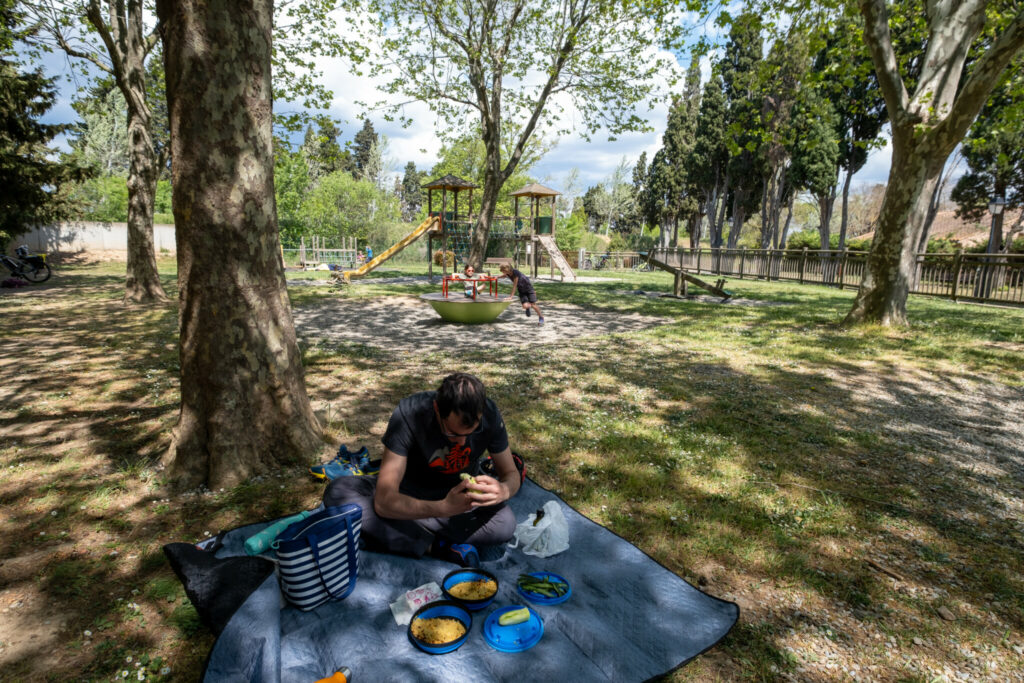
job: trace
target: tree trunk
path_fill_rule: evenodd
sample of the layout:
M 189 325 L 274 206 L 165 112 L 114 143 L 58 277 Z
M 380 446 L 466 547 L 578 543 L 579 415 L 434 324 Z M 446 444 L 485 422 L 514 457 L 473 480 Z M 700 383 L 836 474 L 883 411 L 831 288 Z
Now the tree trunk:
M 922 136 L 916 143 L 911 135 L 903 136 L 893 135 L 893 157 L 886 191 L 859 292 L 852 308 L 844 320 L 844 324 L 873 322 L 885 325 L 903 325 L 907 324 L 906 301 L 916 266 L 916 251 L 934 186 L 941 171 L 943 154 L 938 162 L 933 160 L 938 155 L 933 151 L 929 154 L 929 148 L 934 142 L 927 136 Z
M 483 135 L 486 153 L 485 169 L 479 214 L 473 232 L 470 248 L 469 263 L 477 272 L 481 270 L 485 259 L 490 229 L 496 209 L 500 191 L 505 181 L 517 165 L 510 160 L 509 167 L 503 172 L 501 165 L 500 134 L 497 122 L 489 122 L 486 118 L 481 122 L 485 129 Z M 533 231 L 533 224 L 524 227 L 527 233 Z
M 321 430 L 309 403 L 283 272 L 274 197 L 271 102 L 271 56 L 272 0 L 158 0 L 157 11 L 164 28 L 166 74 L 173 161 L 173 210 L 176 219 L 180 298 L 181 410 L 171 446 L 164 459 L 171 476 L 179 485 L 219 487 L 238 484 L 254 474 L 309 460 L 322 449 Z
M 841 252 L 845 250 L 848 230 L 849 208 L 849 195 L 853 173 L 849 168 L 847 171 L 844 181 L 842 197 L 842 211 L 839 237 L 838 250 Z
M 779 237 L 779 241 L 775 248 L 785 249 L 792 218 L 793 214 L 793 209 L 797 192 L 794 191 L 790 196 L 787 206 L 787 217 Z
M 141 3 L 136 7 L 133 3 L 123 30 L 118 32 L 124 43 L 119 53 L 123 68 L 115 70 L 117 84 L 126 101 L 128 113 L 129 170 L 127 182 L 128 195 L 127 220 L 127 255 L 125 301 L 138 303 L 167 301 L 167 297 L 160 282 L 157 270 L 153 231 L 153 219 L 156 189 L 159 170 L 151 133 L 151 115 L 146 98 L 145 58 L 147 53 L 146 38 L 143 32 Z
M 713 237 L 712 248 L 717 248 L 721 247 L 723 240 L 723 231 L 726 214 L 729 189 L 730 175 L 727 168 L 719 195 L 720 199 L 720 204 L 718 213 L 715 224 L 715 231 Z
M 727 244 L 727 249 L 734 249 L 738 243 L 746 216 L 745 217 L 744 205 L 746 198 L 746 191 L 736 190 L 734 194 L 732 222 L 728 237 Z
M 153 225 L 156 187 L 159 173 L 150 130 L 150 117 L 148 112 L 128 105 L 129 171 L 127 182 L 128 196 L 126 288 L 124 298 L 126 302 L 139 303 L 168 300 L 159 279 L 156 262 Z

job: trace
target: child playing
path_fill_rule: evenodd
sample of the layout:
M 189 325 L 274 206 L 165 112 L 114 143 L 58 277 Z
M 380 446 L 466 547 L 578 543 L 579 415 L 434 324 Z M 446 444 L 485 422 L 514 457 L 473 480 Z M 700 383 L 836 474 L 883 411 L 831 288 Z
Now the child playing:
M 537 299 L 535 291 L 529 278 L 519 271 L 508 264 L 502 264 L 500 268 L 501 273 L 507 277 L 512 281 L 512 291 L 518 293 L 520 301 L 523 307 L 525 315 L 529 317 L 531 308 L 537 312 L 539 325 L 544 325 L 544 318 L 540 309 L 537 305 Z M 508 298 L 511 298 L 511 293 Z
M 475 290 L 476 284 L 473 282 L 476 278 L 474 267 L 466 263 L 461 279 L 466 280 L 464 287 L 465 287 L 464 295 L 468 298 L 475 298 Z

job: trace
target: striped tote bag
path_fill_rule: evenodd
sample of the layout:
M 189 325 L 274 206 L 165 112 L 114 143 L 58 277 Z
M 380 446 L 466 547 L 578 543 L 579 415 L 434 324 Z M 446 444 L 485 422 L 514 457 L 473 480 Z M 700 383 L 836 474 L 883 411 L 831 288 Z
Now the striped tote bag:
M 329 506 L 288 527 L 273 543 L 277 552 L 279 574 L 283 592 L 289 602 L 304 611 L 311 610 L 331 600 L 341 600 L 347 597 L 355 587 L 358 567 L 358 545 L 361 523 L 361 508 L 353 503 L 339 506 Z

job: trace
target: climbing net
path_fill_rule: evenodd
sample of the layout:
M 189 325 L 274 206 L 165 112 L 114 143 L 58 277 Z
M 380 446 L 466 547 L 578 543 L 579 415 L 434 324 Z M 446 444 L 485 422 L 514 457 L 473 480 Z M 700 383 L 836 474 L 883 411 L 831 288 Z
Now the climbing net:
M 472 223 L 448 223 L 445 228 L 449 241 L 449 248 L 454 254 L 457 263 L 464 263 L 468 261 L 472 239 Z M 496 221 L 489 233 L 489 243 L 488 254 L 495 242 L 502 242 L 511 243 L 512 256 L 518 257 L 521 247 L 520 232 L 514 229 L 512 222 L 505 223 Z

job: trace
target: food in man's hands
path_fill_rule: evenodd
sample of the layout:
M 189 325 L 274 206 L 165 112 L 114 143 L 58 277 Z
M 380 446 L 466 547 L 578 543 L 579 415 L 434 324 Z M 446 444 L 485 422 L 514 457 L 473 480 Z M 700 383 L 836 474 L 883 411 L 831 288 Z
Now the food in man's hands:
M 530 612 L 528 608 L 524 607 L 516 610 L 512 610 L 501 615 L 498 620 L 499 626 L 505 626 L 518 624 L 527 621 L 530 617 Z
M 485 579 L 480 580 L 476 580 L 460 582 L 448 589 L 448 593 L 453 597 L 463 600 L 481 600 L 486 599 L 494 595 L 497 591 L 498 587 L 496 581 Z
M 467 481 L 471 484 L 475 484 L 476 482 L 475 478 L 467 473 L 461 473 L 460 476 L 463 480 Z M 467 490 L 473 493 L 478 493 L 479 491 L 475 489 L 471 488 L 467 488 Z
M 440 645 L 452 642 L 463 636 L 466 632 L 466 626 L 459 620 L 452 617 L 439 617 L 435 618 L 418 618 L 413 621 L 411 627 L 412 633 L 418 640 L 431 645 Z

